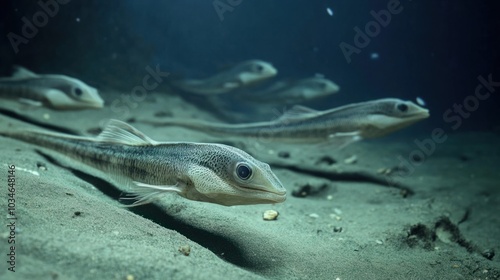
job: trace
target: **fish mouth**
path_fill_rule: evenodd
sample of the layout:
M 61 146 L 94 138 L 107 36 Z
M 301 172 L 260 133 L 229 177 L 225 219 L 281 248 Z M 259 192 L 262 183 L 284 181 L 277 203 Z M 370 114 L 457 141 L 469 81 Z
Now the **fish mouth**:
M 88 100 L 86 105 L 88 105 L 88 107 L 93 108 L 103 108 L 104 106 L 104 100 L 103 100 L 99 98 L 99 99 L 95 100 L 97 99 L 92 100 Z
M 408 117 L 408 118 L 418 120 L 428 118 L 430 115 L 430 113 L 428 109 L 421 108 L 418 112 L 416 112 Z
M 96 102 L 92 103 L 87 103 L 85 106 L 85 108 L 96 109 L 100 109 L 104 107 L 104 102 L 100 103 L 95 103 Z
M 267 196 L 272 195 L 276 197 L 280 198 L 280 201 L 284 201 L 286 198 L 286 193 L 287 195 L 286 189 L 274 189 L 270 190 L 269 188 L 265 188 L 260 186 L 256 186 L 254 187 L 244 187 L 246 188 L 238 187 L 238 188 L 245 191 L 249 191 L 256 192 L 260 194 L 263 194 Z
M 277 74 L 278 72 L 278 70 L 272 66 L 271 66 L 269 70 L 268 69 L 268 74 L 273 76 Z

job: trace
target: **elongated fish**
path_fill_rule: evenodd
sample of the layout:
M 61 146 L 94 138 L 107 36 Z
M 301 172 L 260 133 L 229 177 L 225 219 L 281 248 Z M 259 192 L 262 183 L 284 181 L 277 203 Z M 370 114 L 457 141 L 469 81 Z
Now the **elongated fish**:
M 17 67 L 12 77 L 8 77 L 0 78 L 0 98 L 14 99 L 23 102 L 38 106 L 45 106 L 57 110 L 70 110 L 81 109 L 102 108 L 104 104 L 96 89 L 77 79 L 62 75 L 52 75 L 54 74 L 42 75 L 36 74 L 22 67 Z
M 184 91 L 197 94 L 206 95 L 214 95 L 223 94 L 234 90 L 239 89 L 274 76 L 277 74 L 277 70 L 269 63 L 259 60 L 249 60 L 236 65 L 228 70 L 217 74 L 211 77 L 204 79 L 190 79 L 173 82 L 174 85 Z
M 244 96 L 246 100 L 270 103 L 289 104 L 295 104 L 316 99 L 337 93 L 340 89 L 340 87 L 330 80 L 320 77 L 312 77 L 291 82 L 279 81 L 273 84 L 269 87 L 261 91 L 249 93 Z
M 411 102 L 393 98 L 387 98 L 347 105 L 323 111 L 318 111 L 302 106 L 294 106 L 279 118 L 273 121 L 242 124 L 219 124 L 171 119 L 158 122 L 150 121 L 142 121 L 157 126 L 174 125 L 199 130 L 211 134 L 231 136 L 238 136 L 266 141 L 271 141 L 295 143 L 324 143 L 329 141 L 343 145 L 365 138 L 371 138 L 380 137 L 410 125 L 429 116 L 429 111 Z
M 139 205 L 151 202 L 163 193 L 172 192 L 191 200 L 214 203 L 226 206 L 283 202 L 286 198 L 286 190 L 267 164 L 259 161 L 243 151 L 234 147 L 218 144 L 171 142 L 156 142 L 133 127 L 120 121 L 112 120 L 97 138 L 79 137 L 56 133 L 37 131 L 14 131 L 0 132 L 1 135 L 34 144 L 53 151 L 98 169 L 110 175 L 116 184 L 124 184 L 137 194 L 138 201 L 134 205 Z

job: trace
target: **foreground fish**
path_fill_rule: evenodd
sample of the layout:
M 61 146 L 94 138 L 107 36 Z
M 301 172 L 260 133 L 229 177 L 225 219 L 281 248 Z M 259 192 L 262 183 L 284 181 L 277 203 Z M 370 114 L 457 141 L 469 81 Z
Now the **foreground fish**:
M 234 90 L 239 89 L 274 76 L 277 74 L 277 70 L 269 63 L 258 60 L 252 60 L 243 62 L 228 70 L 217 74 L 209 78 L 197 80 L 193 79 L 177 81 L 172 84 L 177 87 L 187 92 L 205 95 L 216 95 L 226 93 Z
M 110 175 L 116 183 L 125 184 L 134 191 L 139 199 L 133 206 L 149 203 L 165 192 L 174 192 L 190 200 L 209 202 L 228 206 L 239 205 L 283 202 L 286 198 L 286 190 L 267 164 L 257 160 L 243 151 L 233 147 L 219 144 L 189 143 L 163 143 L 154 141 L 131 126 L 120 121 L 112 120 L 101 134 L 96 138 L 81 137 L 38 131 L 0 132 L 1 135 L 17 139 L 43 147 L 96 168 Z
M 335 83 L 327 79 L 320 77 L 315 77 L 311 78 L 303 79 L 293 82 L 288 82 L 280 81 L 275 83 L 265 90 L 259 92 L 255 92 L 251 94 L 245 95 L 245 99 L 254 101 L 270 103 L 291 104 L 295 104 L 323 97 L 336 93 L 341 89 Z
M 301 106 L 295 106 L 275 121 L 243 124 L 218 124 L 190 121 L 170 120 L 158 122 L 143 121 L 157 126 L 174 125 L 199 130 L 207 133 L 254 138 L 259 140 L 296 143 L 319 143 L 330 142 L 343 145 L 365 138 L 371 138 L 380 137 L 410 125 L 429 116 L 429 111 L 411 102 L 393 98 L 388 98 L 348 105 L 323 111 L 319 111 Z
M 21 67 L 17 67 L 13 77 L 0 78 L 0 98 L 15 99 L 25 103 L 38 106 L 45 106 L 53 109 L 60 110 L 86 109 L 95 108 L 103 108 L 104 102 L 95 88 L 91 87 L 77 79 L 62 75 L 39 75 Z

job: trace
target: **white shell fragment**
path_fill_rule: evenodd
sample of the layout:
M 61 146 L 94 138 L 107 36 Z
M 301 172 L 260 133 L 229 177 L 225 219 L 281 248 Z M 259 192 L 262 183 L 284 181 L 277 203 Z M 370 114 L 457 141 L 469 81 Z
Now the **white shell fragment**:
M 273 210 L 266 210 L 263 214 L 263 219 L 266 220 L 276 220 L 279 214 L 277 211 Z
M 352 155 L 351 157 L 345 159 L 344 162 L 346 164 L 353 164 L 357 162 L 357 157 L 356 155 Z
M 319 218 L 319 215 L 315 213 L 311 213 L 310 215 L 309 213 L 309 217 L 317 219 L 315 218 Z

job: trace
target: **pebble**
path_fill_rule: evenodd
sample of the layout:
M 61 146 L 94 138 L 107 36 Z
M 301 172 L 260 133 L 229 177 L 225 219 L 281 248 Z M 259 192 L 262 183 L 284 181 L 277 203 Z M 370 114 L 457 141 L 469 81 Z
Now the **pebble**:
M 279 214 L 277 211 L 273 210 L 266 210 L 263 214 L 263 219 L 266 220 L 276 220 Z
M 356 155 L 352 155 L 351 157 L 345 159 L 344 162 L 346 164 L 355 164 L 357 161 L 357 157 Z
M 190 251 L 191 249 L 189 245 L 183 245 L 185 246 L 180 246 L 178 250 L 180 252 L 186 256 L 189 256 L 190 255 Z
M 380 174 L 387 175 L 391 174 L 393 170 L 390 168 L 381 168 L 377 170 L 377 173 Z
M 288 158 L 290 157 L 290 153 L 285 151 L 282 151 L 278 152 L 278 157 L 284 158 Z
M 319 215 L 315 213 L 311 213 L 310 215 L 309 213 L 309 217 L 314 218 L 319 218 Z

